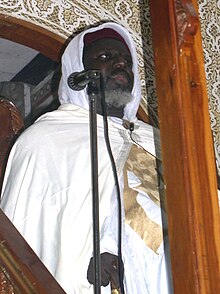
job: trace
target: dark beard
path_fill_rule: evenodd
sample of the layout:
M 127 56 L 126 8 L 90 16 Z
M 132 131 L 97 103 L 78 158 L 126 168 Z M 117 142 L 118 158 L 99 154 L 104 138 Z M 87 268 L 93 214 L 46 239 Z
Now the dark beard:
M 130 91 L 125 91 L 119 88 L 118 89 L 110 90 L 106 90 L 105 95 L 105 101 L 108 109 L 109 108 L 124 108 L 126 104 L 130 102 L 132 97 Z

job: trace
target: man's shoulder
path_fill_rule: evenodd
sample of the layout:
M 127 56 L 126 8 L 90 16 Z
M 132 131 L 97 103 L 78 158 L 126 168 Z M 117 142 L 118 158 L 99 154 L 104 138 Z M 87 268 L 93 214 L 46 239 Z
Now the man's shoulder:
M 30 126 L 22 132 L 22 134 L 17 138 L 15 146 L 16 144 L 18 148 L 24 148 L 25 150 L 29 149 L 33 149 L 33 147 L 37 148 L 37 146 L 40 146 L 43 142 L 45 139 L 46 134 L 48 134 L 47 124 L 46 123 L 40 124 L 37 123 Z
M 77 138 L 77 136 L 82 133 L 82 137 L 86 133 L 87 135 L 88 123 L 88 118 L 80 115 L 76 115 L 70 110 L 59 109 L 54 111 L 46 113 L 41 116 L 18 137 L 17 142 L 20 145 L 28 147 L 32 149 L 37 148 L 44 146 L 44 147 L 52 145 L 55 147 L 55 145 L 66 144 L 67 139 L 73 137 Z M 79 132 L 79 126 L 80 127 L 80 134 Z

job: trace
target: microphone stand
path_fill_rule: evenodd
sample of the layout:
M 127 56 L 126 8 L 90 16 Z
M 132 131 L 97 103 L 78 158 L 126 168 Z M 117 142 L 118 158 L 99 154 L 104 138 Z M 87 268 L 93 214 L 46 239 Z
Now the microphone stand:
M 92 186 L 92 196 L 93 202 L 92 206 L 93 216 L 93 257 L 94 283 L 94 294 L 101 294 L 101 269 L 100 246 L 99 222 L 99 202 L 98 179 L 98 164 L 97 131 L 97 120 L 96 103 L 99 92 L 99 90 L 95 81 L 91 81 L 88 85 L 87 91 L 89 98 L 89 108 L 90 130 L 90 137 L 91 159 Z
M 91 164 L 92 188 L 92 197 L 93 227 L 93 261 L 94 283 L 94 294 L 101 294 L 101 269 L 100 246 L 99 218 L 99 201 L 98 178 L 98 159 L 97 136 L 97 116 L 96 103 L 100 94 L 104 95 L 103 78 L 100 72 L 96 71 L 91 71 L 89 78 L 91 79 L 88 85 L 87 91 L 89 99 L 89 109 L 90 131 Z M 123 276 L 121 273 L 121 246 L 120 244 L 119 255 L 120 259 L 119 261 L 120 273 L 119 275 L 121 288 L 115 289 L 111 289 L 111 294 L 119 294 L 124 293 L 123 280 Z M 103 110 L 103 114 L 106 118 L 105 117 L 106 122 L 105 123 L 107 128 L 107 121 L 105 105 L 104 103 Z M 118 180 L 115 178 L 115 182 L 120 198 L 120 194 Z M 110 158 L 113 162 L 113 166 L 115 167 L 114 160 L 111 150 L 108 150 L 110 154 Z M 115 177 L 117 177 L 116 167 L 114 168 L 115 172 Z M 109 149 L 111 149 L 109 143 L 109 138 L 108 143 Z M 99 83 L 95 82 L 99 79 Z M 119 237 L 120 243 L 122 239 Z M 121 211 L 121 204 L 119 209 Z M 106 133 L 105 137 L 108 137 Z M 119 232 L 120 230 L 120 225 L 119 226 Z

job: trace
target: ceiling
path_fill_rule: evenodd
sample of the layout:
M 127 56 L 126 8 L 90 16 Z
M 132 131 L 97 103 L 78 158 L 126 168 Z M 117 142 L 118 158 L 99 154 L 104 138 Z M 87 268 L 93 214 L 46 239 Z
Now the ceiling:
M 0 81 L 9 81 L 27 65 L 39 52 L 27 47 L 13 42 L 5 39 L 0 38 L 0 65 L 1 63 L 0 72 Z
M 4 97 L 14 103 L 14 104 L 20 112 L 24 120 L 26 127 L 33 123 L 40 114 L 56 109 L 59 105 L 59 101 L 57 98 L 57 91 L 59 80 L 59 64 L 46 57 L 37 51 L 30 48 L 2 38 L 0 38 L 0 97 Z M 25 92 L 26 88 L 31 89 L 31 95 Z M 22 86 L 22 84 L 26 84 L 26 86 Z
M 44 56 L 37 51 L 30 48 L 8 40 L 0 38 L 0 65 L 1 63 L 0 72 L 0 82 L 7 81 L 7 82 L 11 81 L 15 82 L 16 81 L 22 82 L 34 85 L 36 85 L 51 71 L 57 68 L 58 64 Z

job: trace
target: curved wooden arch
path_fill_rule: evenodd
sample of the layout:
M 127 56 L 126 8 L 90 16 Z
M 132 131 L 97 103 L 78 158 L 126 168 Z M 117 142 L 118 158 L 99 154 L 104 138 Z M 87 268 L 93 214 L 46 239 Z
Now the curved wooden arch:
M 42 27 L 36 25 L 32 23 L 13 17 L 2 14 L 0 14 L 0 37 L 6 39 L 7 39 L 34 49 L 38 51 L 49 58 L 55 61 L 59 61 L 60 55 L 62 51 L 63 46 L 65 45 L 66 39 Z

